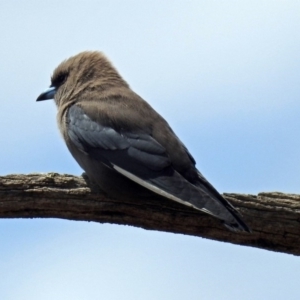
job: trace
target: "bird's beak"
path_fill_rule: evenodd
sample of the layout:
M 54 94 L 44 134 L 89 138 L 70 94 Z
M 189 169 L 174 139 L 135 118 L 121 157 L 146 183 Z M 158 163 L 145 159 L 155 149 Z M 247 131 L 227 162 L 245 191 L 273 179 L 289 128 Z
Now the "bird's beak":
M 45 100 L 54 99 L 54 96 L 56 92 L 56 88 L 55 87 L 51 87 L 49 88 L 41 94 L 39 96 L 36 100 L 37 101 L 41 101 Z

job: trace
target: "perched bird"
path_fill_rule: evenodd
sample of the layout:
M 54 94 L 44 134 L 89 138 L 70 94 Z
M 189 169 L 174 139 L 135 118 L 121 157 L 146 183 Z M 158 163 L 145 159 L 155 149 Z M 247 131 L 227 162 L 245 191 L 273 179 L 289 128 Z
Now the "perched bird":
M 51 86 L 37 98 L 37 101 L 54 99 L 58 109 L 57 119 L 60 130 L 70 152 L 92 181 L 96 182 L 108 194 L 118 196 L 156 194 L 209 214 L 221 220 L 225 226 L 234 231 L 251 232 L 238 213 L 230 203 L 223 198 L 195 167 L 195 160 L 164 119 L 144 100 L 131 90 L 129 86 L 110 62 L 101 52 L 82 52 L 62 62 L 55 70 L 51 79 Z

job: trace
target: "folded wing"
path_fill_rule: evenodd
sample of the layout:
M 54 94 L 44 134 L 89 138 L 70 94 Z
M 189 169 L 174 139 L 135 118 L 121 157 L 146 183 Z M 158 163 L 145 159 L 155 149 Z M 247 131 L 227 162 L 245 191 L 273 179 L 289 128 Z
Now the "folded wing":
M 74 105 L 68 109 L 67 118 L 67 132 L 70 139 L 75 146 L 85 155 L 100 163 L 104 164 L 126 177 L 144 187 L 160 195 L 172 200 L 197 209 L 214 216 L 224 221 L 225 225 L 234 230 L 249 231 L 248 227 L 246 226 L 232 206 L 209 184 L 203 176 L 199 173 L 199 181 L 196 185 L 190 182 L 174 169 L 166 149 L 149 134 L 140 131 L 134 132 L 118 131 L 113 128 L 102 125 L 94 121 L 85 113 L 81 107 Z

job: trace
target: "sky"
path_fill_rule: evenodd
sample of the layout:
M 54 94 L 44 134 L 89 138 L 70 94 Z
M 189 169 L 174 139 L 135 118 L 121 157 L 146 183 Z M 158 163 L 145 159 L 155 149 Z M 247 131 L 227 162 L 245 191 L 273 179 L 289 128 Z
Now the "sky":
M 159 0 L 61 1 L 0 1 L 0 58 L 1 105 L 0 116 L 0 175 L 16 173 L 53 172 L 81 175 L 82 171 L 68 151 L 58 131 L 56 121 L 56 107 L 52 101 L 35 103 L 37 96 L 49 86 L 51 73 L 61 61 L 83 50 L 100 50 L 106 54 L 134 91 L 151 104 L 168 122 L 196 159 L 198 168 L 219 191 L 252 194 L 269 191 L 300 193 L 299 135 L 300 87 L 300 2 L 296 0 L 194 1 Z M 0 300 L 133 299 L 196 299 L 299 299 L 300 259 L 295 256 L 189 236 L 145 230 L 133 227 L 54 219 L 0 219 Z

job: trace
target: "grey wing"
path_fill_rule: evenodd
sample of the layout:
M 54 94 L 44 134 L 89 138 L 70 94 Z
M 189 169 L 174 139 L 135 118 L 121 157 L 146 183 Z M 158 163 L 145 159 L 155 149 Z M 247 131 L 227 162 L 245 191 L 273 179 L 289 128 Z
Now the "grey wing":
M 68 109 L 67 120 L 68 124 L 67 128 L 69 137 L 74 145 L 83 153 L 113 169 L 124 176 L 144 187 L 160 195 L 175 201 L 202 211 L 212 215 L 224 221 L 229 224 L 236 223 L 236 219 L 219 199 L 210 195 L 206 187 L 199 185 L 195 186 L 187 180 L 172 167 L 172 163 L 169 158 L 164 147 L 160 144 L 149 134 L 141 132 L 118 132 L 113 128 L 102 125 L 94 121 L 85 113 L 81 107 L 74 105 Z
M 194 206 L 188 200 L 189 196 L 185 190 L 184 186 L 186 180 L 179 175 L 173 168 L 164 148 L 153 138 L 149 134 L 141 133 L 118 132 L 114 129 L 110 127 L 104 126 L 90 119 L 79 106 L 74 105 L 69 109 L 67 117 L 68 123 L 68 134 L 71 140 L 79 150 L 94 159 L 113 169 L 130 179 L 156 193 L 189 206 Z

